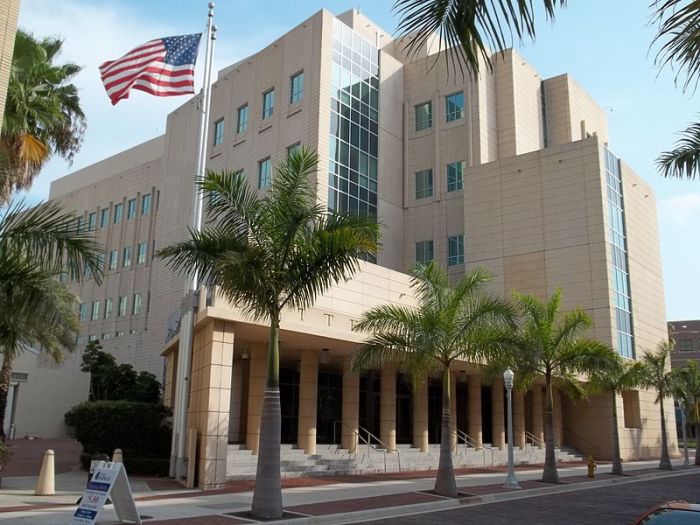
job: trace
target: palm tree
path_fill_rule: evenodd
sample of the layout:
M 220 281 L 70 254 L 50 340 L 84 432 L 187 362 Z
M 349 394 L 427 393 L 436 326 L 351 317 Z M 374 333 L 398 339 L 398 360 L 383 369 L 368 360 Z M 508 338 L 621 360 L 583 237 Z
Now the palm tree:
M 658 393 L 655 402 L 660 405 L 661 428 L 661 454 L 659 468 L 670 470 L 673 468 L 669 458 L 666 424 L 664 406 L 664 400 L 673 394 L 673 374 L 670 369 L 670 352 L 674 349 L 674 344 L 671 340 L 660 343 L 657 347 L 655 352 L 646 353 L 642 358 L 643 372 L 640 384 L 648 388 L 653 389 Z
M 697 442 L 700 438 L 700 372 L 697 361 L 689 360 L 686 366 L 682 368 L 673 370 L 673 386 L 674 396 L 682 402 L 682 408 L 688 416 L 688 421 L 695 426 L 696 446 L 694 465 L 700 465 L 700 447 Z
M 561 300 L 561 290 L 557 289 L 548 300 L 543 301 L 532 295 L 513 294 L 521 313 L 520 331 L 513 342 L 509 359 L 515 369 L 519 387 L 527 387 L 539 379 L 544 378 L 546 396 L 545 459 L 542 482 L 558 483 L 553 427 L 553 389 L 555 385 L 571 397 L 581 397 L 586 394 L 579 376 L 608 368 L 615 357 L 614 352 L 604 343 L 583 337 L 584 332 L 592 326 L 592 319 L 580 308 L 564 313 L 560 312 Z
M 307 308 L 332 284 L 350 276 L 359 268 L 359 259 L 374 256 L 378 250 L 379 227 L 374 218 L 343 215 L 329 212 L 317 200 L 309 180 L 317 165 L 317 155 L 304 148 L 292 152 L 278 167 L 269 192 L 261 198 L 249 186 L 243 174 L 209 172 L 200 183 L 201 189 L 209 196 L 208 207 L 211 220 L 202 232 L 192 232 L 189 240 L 167 247 L 158 253 L 174 270 L 185 273 L 198 272 L 207 284 L 218 286 L 228 299 L 256 319 L 269 321 L 270 325 L 266 390 L 263 403 L 256 482 L 252 506 L 253 516 L 260 518 L 279 518 L 283 515 L 280 464 L 281 421 L 279 393 L 279 356 L 278 335 L 281 315 L 285 308 Z
M 364 314 L 353 329 L 371 333 L 363 345 L 352 357 L 351 368 L 354 372 L 378 367 L 387 362 L 401 364 L 407 369 L 415 384 L 425 380 L 429 373 L 436 370 L 442 374 L 442 425 L 439 464 L 434 490 L 436 494 L 457 498 L 457 487 L 453 468 L 450 424 L 451 366 L 456 360 L 478 362 L 488 359 L 499 342 L 507 337 L 509 324 L 512 329 L 513 308 L 501 299 L 483 292 L 483 286 L 493 277 L 486 270 L 476 269 L 467 274 L 456 286 L 450 287 L 447 273 L 433 262 L 426 265 L 419 264 L 412 272 L 412 287 L 415 291 L 418 302 L 416 308 L 393 305 L 384 305 L 373 308 Z
M 639 384 L 642 371 L 640 363 L 623 360 L 618 354 L 611 360 L 608 367 L 592 372 L 590 377 L 589 390 L 594 393 L 609 393 L 612 401 L 612 429 L 613 453 L 612 474 L 622 476 L 624 474 L 620 452 L 617 403 L 617 395 L 624 391 L 633 389 Z
M 62 41 L 56 38 L 36 39 L 29 33 L 19 30 L 16 35 L 14 53 L 8 85 L 6 105 L 0 138 L 0 149 L 10 162 L 11 170 L 4 170 L 0 179 L 0 203 L 7 201 L 13 189 L 27 189 L 43 165 L 52 155 L 58 155 L 70 162 L 80 147 L 85 127 L 85 117 L 81 108 L 77 87 L 70 82 L 82 68 L 73 63 L 55 64 L 62 47 Z
M 0 210 L 0 330 L 0 351 L 2 355 L 2 368 L 0 372 L 0 438 L 4 440 L 3 425 L 13 360 L 28 346 L 37 345 L 41 347 L 57 360 L 61 358 L 61 348 L 73 349 L 73 333 L 77 330 L 75 306 L 76 298 L 57 279 L 62 272 L 77 280 L 83 279 L 84 270 L 90 271 L 99 284 L 101 280 L 100 252 L 96 243 L 87 232 L 80 230 L 73 215 L 62 211 L 58 204 L 50 202 L 28 209 L 21 202 Z

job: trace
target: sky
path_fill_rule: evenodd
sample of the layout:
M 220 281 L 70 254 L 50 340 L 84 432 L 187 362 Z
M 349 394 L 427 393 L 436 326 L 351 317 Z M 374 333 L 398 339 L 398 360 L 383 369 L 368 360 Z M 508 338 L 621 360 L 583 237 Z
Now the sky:
M 700 93 L 683 93 L 674 83 L 674 71 L 660 70 L 654 63 L 654 50 L 649 47 L 655 33 L 647 0 L 570 0 L 566 9 L 559 10 L 554 24 L 538 14 L 536 41 L 514 42 L 522 55 L 545 78 L 569 72 L 609 114 L 610 148 L 653 187 L 657 197 L 667 316 L 669 320 L 700 319 L 700 282 L 694 264 L 700 260 L 700 181 L 667 180 L 658 175 L 654 161 L 659 153 L 672 147 L 677 133 L 696 117 Z M 154 38 L 203 31 L 207 23 L 207 1 L 196 0 L 21 0 L 20 26 L 38 36 L 60 36 L 64 41 L 62 60 L 77 63 L 84 68 L 75 80 L 88 123 L 83 145 L 71 165 L 60 159 L 51 160 L 25 197 L 30 203 L 46 199 L 51 181 L 165 132 L 166 115 L 186 101 L 184 97 L 157 98 L 135 91 L 130 99 L 112 107 L 99 80 L 98 64 L 118 57 L 137 45 Z M 256 52 L 322 8 L 338 13 L 356 7 L 390 33 L 395 33 L 398 21 L 392 12 L 393 0 L 374 0 L 366 2 L 335 0 L 221 0 L 216 7 L 217 41 L 213 68 L 218 70 Z

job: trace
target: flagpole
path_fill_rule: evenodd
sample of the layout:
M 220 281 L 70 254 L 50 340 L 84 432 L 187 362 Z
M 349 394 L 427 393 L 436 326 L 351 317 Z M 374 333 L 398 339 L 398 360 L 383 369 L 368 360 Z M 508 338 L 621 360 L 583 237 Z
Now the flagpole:
M 186 457 L 187 411 L 190 386 L 190 373 L 195 310 L 198 304 L 199 272 L 194 272 L 186 281 L 182 306 L 183 314 L 180 325 L 180 334 L 176 377 L 175 404 L 171 450 L 170 476 L 179 479 L 186 477 L 185 461 Z M 191 228 L 198 233 L 202 227 L 203 195 L 196 182 L 205 175 L 207 141 L 209 124 L 211 85 L 211 74 L 213 53 L 217 29 L 213 22 L 215 4 L 211 1 L 208 5 L 207 43 L 206 48 L 203 86 L 202 90 L 200 125 L 196 157 L 195 180 L 193 192 L 193 207 L 191 221 Z

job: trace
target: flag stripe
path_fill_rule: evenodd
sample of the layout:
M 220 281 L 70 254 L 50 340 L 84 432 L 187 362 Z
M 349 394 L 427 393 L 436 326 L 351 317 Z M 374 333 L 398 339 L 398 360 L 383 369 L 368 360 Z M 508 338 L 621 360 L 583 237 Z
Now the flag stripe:
M 138 46 L 122 57 L 115 60 L 105 62 L 99 67 L 101 79 L 112 104 L 129 97 L 130 91 L 135 89 L 159 96 L 167 96 L 194 93 L 194 70 L 201 34 L 168 37 L 154 40 Z

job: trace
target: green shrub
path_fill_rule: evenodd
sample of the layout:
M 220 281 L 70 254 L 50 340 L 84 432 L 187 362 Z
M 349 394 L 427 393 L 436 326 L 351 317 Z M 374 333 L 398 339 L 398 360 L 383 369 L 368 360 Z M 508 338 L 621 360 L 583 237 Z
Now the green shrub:
M 81 462 L 85 468 L 89 465 L 92 455 L 96 453 L 104 453 L 111 457 L 115 448 L 122 448 L 126 468 L 129 473 L 155 474 L 162 472 L 162 461 L 167 462 L 170 454 L 171 434 L 169 419 L 171 410 L 159 404 L 119 401 L 88 401 L 74 407 L 64 415 L 65 423 L 72 427 L 76 438 L 83 447 Z M 141 472 L 140 465 L 147 471 Z

